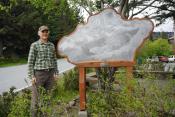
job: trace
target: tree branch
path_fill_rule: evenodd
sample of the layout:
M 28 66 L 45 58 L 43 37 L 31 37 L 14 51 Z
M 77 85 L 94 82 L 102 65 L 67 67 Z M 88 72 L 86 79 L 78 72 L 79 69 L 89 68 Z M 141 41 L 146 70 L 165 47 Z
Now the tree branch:
M 175 4 L 175 2 L 172 1 L 174 0 L 165 0 L 165 2 L 169 2 L 173 4 Z
M 144 5 L 144 4 L 140 6 L 146 6 L 156 8 L 161 10 L 165 10 L 163 9 L 159 6 L 152 6 Z M 165 11 L 175 12 L 174 10 L 172 10 L 166 9 Z
M 132 19 L 133 17 L 133 16 L 137 15 L 145 10 L 149 7 L 154 3 L 157 1 L 155 0 L 153 1 L 149 4 L 145 6 L 146 7 L 136 13 L 132 14 L 130 18 L 128 19 Z M 143 5 L 142 4 L 142 6 L 143 6 Z
M 134 7 L 132 7 L 132 11 L 131 16 L 133 16 Z M 133 0 L 134 5 L 136 1 L 137 0 Z M 128 18 L 131 19 L 133 17 Z
M 169 15 L 166 15 L 166 16 L 165 18 L 165 13 L 164 15 L 156 15 L 148 18 L 153 19 L 155 19 L 159 17 L 161 17 L 161 21 L 162 20 L 166 19 L 172 16 Z

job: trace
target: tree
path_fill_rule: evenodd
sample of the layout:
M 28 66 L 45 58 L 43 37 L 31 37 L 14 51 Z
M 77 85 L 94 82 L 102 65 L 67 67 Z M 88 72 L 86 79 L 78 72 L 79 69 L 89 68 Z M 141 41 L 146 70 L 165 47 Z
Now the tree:
M 43 23 L 48 25 L 51 31 L 50 38 L 51 41 L 56 45 L 59 39 L 63 36 L 68 34 L 73 31 L 79 22 L 81 22 L 81 18 L 82 19 L 79 15 L 79 9 L 70 5 L 67 1 L 68 0 L 54 0 L 56 1 L 45 0 L 45 2 L 42 1 L 44 0 L 30 0 L 33 5 L 38 9 L 40 13 L 44 14 L 44 18 L 43 16 L 44 21 Z
M 172 19 L 174 23 L 173 22 L 174 30 L 174 47 L 173 45 L 174 55 L 175 53 L 175 1 L 173 0 L 160 0 L 162 1 L 157 0 L 159 4 L 155 6 L 155 5 L 150 6 L 148 7 L 152 7 L 156 9 L 156 13 L 155 11 L 156 14 L 152 17 L 155 18 L 158 22 L 159 20 L 159 24 L 163 23 L 166 19 L 170 18 Z
M 40 15 L 28 1 L 18 0 L 9 0 L 8 2 L 6 1 L 1 2 L 0 4 L 1 8 L 0 13 L 0 21 L 1 19 L 0 26 L 0 39 L 2 44 L 3 42 L 3 46 L 1 47 L 1 51 L 4 46 L 6 49 L 5 53 L 4 51 L 5 56 L 14 57 L 12 56 L 21 55 L 26 55 L 29 48 L 29 44 L 33 41 L 35 40 L 36 36 L 34 32 L 36 32 L 36 27 L 38 27 L 38 22 L 41 21 L 40 16 Z
M 4 53 L 6 57 L 9 56 L 16 55 L 27 56 L 29 48 L 31 43 L 38 39 L 37 34 L 38 27 L 41 25 L 48 25 L 51 31 L 50 36 L 50 40 L 56 44 L 57 40 L 62 37 L 62 36 L 71 32 L 75 27 L 78 23 L 80 21 L 81 17 L 79 17 L 79 11 L 75 9 L 71 8 L 67 1 L 68 0 L 61 0 L 57 1 L 57 0 L 54 1 L 46 0 L 43 2 L 43 0 L 5 0 L 1 1 L 0 2 L 0 48 L 1 52 L 0 50 L 1 57 L 3 48 L 6 47 L 6 50 L 2 53 Z
M 138 55 L 139 56 L 143 56 L 141 57 L 146 58 L 154 56 L 168 56 L 172 54 L 173 52 L 172 53 L 172 48 L 170 44 L 169 45 L 168 40 L 164 39 L 158 39 L 154 41 L 147 40 L 143 47 L 140 51 Z
M 69 33 L 73 31 L 73 30 L 76 26 L 81 20 L 81 17 L 79 15 L 79 10 L 77 8 L 73 8 L 68 4 L 67 0 L 54 0 L 56 1 L 45 0 L 45 2 L 42 1 L 44 0 L 30 0 L 33 5 L 39 10 L 39 12 L 44 14 L 44 23 L 48 24 L 51 30 L 51 40 L 55 40 L 62 37 L 64 35 Z
M 106 6 L 107 7 L 111 7 L 118 10 L 117 11 L 124 17 L 122 18 L 131 19 L 139 14 L 143 13 L 144 12 L 145 17 L 148 17 L 157 21 L 159 22 L 155 25 L 159 25 L 163 23 L 166 19 L 171 18 L 173 19 L 174 23 L 174 45 L 173 49 L 175 54 L 175 1 L 171 0 L 96 0 L 96 2 L 93 2 L 90 0 L 91 1 L 90 3 L 94 5 L 86 4 L 89 2 L 83 2 L 84 0 L 72 0 L 74 1 L 74 4 L 78 4 L 80 7 L 85 9 L 89 14 L 90 15 L 91 15 L 96 11 L 91 11 L 94 10 L 99 11 L 97 10 L 102 9 Z M 155 10 L 152 12 L 147 12 L 147 10 L 150 10 L 153 9 Z M 85 0 L 86 1 L 88 1 L 89 0 Z M 94 7 L 95 5 L 95 9 Z
M 91 15 L 95 13 L 97 11 L 104 9 L 106 7 L 111 7 L 115 9 L 117 9 L 118 12 L 125 18 L 132 18 L 142 12 L 146 9 L 151 5 L 155 3 L 156 1 L 157 0 L 150 1 L 152 0 L 96 0 L 95 2 L 92 0 L 73 0 L 72 3 L 73 4 L 76 6 L 78 5 L 80 7 L 84 9 L 90 14 L 88 15 Z M 138 6 L 142 5 L 143 3 L 147 3 L 147 6 L 134 13 L 135 9 L 138 9 Z

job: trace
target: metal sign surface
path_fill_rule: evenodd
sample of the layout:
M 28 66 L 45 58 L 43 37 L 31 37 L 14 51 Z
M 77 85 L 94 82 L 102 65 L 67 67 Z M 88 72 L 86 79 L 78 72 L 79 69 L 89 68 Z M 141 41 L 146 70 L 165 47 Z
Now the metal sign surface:
M 69 61 L 75 64 L 81 63 L 96 62 L 102 62 L 111 61 L 115 62 L 120 61 L 134 61 L 135 54 L 137 50 L 142 44 L 146 38 L 148 38 L 151 33 L 152 33 L 154 26 L 152 22 L 148 19 L 141 19 L 137 18 L 132 20 L 128 20 L 124 19 L 113 9 L 105 9 L 105 10 L 90 17 L 89 18 L 86 24 L 79 24 L 75 30 L 69 35 L 63 37 L 58 44 L 58 50 L 61 55 L 67 56 Z

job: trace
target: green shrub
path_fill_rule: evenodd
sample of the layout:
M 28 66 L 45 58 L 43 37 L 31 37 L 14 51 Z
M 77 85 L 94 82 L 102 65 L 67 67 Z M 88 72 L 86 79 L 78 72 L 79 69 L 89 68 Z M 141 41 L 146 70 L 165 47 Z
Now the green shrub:
M 62 115 L 69 116 L 67 115 L 71 113 L 68 113 L 67 107 L 67 103 L 72 100 L 78 95 L 78 91 L 72 90 L 65 90 L 63 85 L 64 83 L 64 79 L 62 78 L 58 80 L 57 80 L 56 84 L 51 91 L 46 91 L 42 88 L 39 89 L 39 97 L 38 97 L 40 101 L 39 102 L 39 107 L 38 112 L 39 110 L 38 117 L 44 116 L 43 115 L 43 114 L 47 114 L 50 117 L 56 117 Z M 6 92 L 2 94 L 4 95 L 0 95 L 0 117 L 30 117 L 30 111 L 31 95 L 31 91 L 27 89 L 19 93 L 14 93 L 14 87 L 12 87 L 9 92 Z
M 146 58 L 154 56 L 167 56 L 172 54 L 173 52 L 172 46 L 168 43 L 168 40 L 164 39 L 158 39 L 154 41 L 148 40 L 146 41 L 143 46 L 139 52 L 138 54 L 137 52 L 137 57 Z
M 78 90 L 79 88 L 79 84 L 78 80 L 79 82 L 78 77 L 79 79 L 78 70 L 76 69 L 72 70 L 68 71 L 70 72 L 65 73 L 63 77 L 64 81 L 64 89 L 67 90 Z
M 13 102 L 15 97 L 17 94 L 18 93 L 14 93 L 14 91 L 15 87 L 11 87 L 9 92 L 5 92 L 1 95 L 0 96 L 0 117 L 7 117 L 7 116 L 10 111 L 11 105 L 12 107 L 12 102 Z
M 113 83 L 113 90 L 109 90 L 106 92 L 102 90 L 96 91 L 96 93 L 90 92 L 89 91 L 87 107 L 88 106 L 89 113 L 94 117 L 99 117 L 97 116 L 106 117 L 112 117 L 110 116 L 121 117 L 131 116 L 138 117 L 148 117 L 169 116 L 174 116 L 171 111 L 174 111 L 175 107 L 175 102 L 174 91 L 175 81 L 174 79 L 160 80 L 153 78 L 150 76 L 148 76 L 144 79 L 134 79 L 130 80 L 130 84 L 132 87 L 132 91 L 128 90 L 128 87 L 125 74 L 118 74 L 117 76 L 117 80 L 119 83 L 120 90 L 114 90 L 115 89 L 115 85 Z
M 31 103 L 30 98 L 31 98 L 30 94 L 31 94 L 29 90 L 24 90 L 26 91 L 22 92 L 22 94 L 16 96 L 13 102 L 12 101 L 12 105 L 10 109 L 10 114 L 9 112 L 8 117 L 30 117 L 30 101 Z

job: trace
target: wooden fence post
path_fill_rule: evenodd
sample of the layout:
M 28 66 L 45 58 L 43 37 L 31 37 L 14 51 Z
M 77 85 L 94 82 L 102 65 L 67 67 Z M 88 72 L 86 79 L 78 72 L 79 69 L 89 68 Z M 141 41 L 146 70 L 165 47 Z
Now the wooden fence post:
M 85 67 L 79 67 L 79 88 L 80 102 L 80 111 L 86 110 L 86 76 Z

